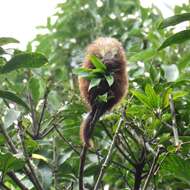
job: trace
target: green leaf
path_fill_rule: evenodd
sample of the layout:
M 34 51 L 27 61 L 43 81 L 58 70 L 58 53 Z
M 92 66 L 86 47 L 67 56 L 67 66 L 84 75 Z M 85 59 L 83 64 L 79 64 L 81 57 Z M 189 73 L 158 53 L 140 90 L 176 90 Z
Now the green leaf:
M 40 53 L 22 53 L 15 55 L 12 59 L 0 69 L 0 73 L 7 73 L 17 69 L 24 68 L 36 68 L 40 67 L 48 62 L 47 58 L 43 55 Z
M 10 153 L 6 153 L 0 152 L 0 170 L 4 172 L 9 172 L 7 171 L 13 170 L 15 171 L 23 168 L 24 164 L 24 160 L 21 158 L 19 158 L 19 155 L 14 155 Z
M 0 57 L 0 66 L 4 64 L 6 64 L 6 59 L 2 57 Z M 0 68 L 1 70 L 1 66 Z
M 26 145 L 27 151 L 30 155 L 31 154 L 34 152 L 37 152 L 35 151 L 39 150 L 39 146 L 38 141 L 33 140 L 31 137 L 28 137 L 24 139 L 25 147 Z M 23 120 L 22 123 L 23 125 Z
M 0 90 L 0 98 L 6 99 L 14 102 L 24 107 L 28 110 L 29 110 L 29 106 L 19 97 L 15 94 L 9 91 L 4 91 Z
M 90 60 L 92 63 L 96 68 L 101 70 L 102 71 L 106 71 L 106 69 L 107 69 L 105 64 L 103 64 L 101 60 L 95 56 L 93 55 L 91 55 L 90 58 Z
M 185 67 L 190 65 L 190 54 L 188 53 L 186 54 L 180 59 L 178 64 L 177 64 L 179 67 L 181 71 L 183 71 Z
M 136 98 L 140 100 L 144 105 L 150 108 L 152 108 L 152 106 L 150 102 L 148 97 L 144 94 L 138 91 L 134 91 L 132 90 L 133 95 L 137 97 Z
M 53 176 L 52 171 L 51 167 L 50 169 L 47 165 L 43 165 L 39 167 L 38 170 L 39 173 L 41 178 L 40 178 L 42 182 L 43 188 L 48 190 L 49 189 L 50 189 L 52 182 Z
M 91 72 L 94 70 L 87 68 L 80 68 L 82 67 L 73 69 L 73 73 L 81 77 L 89 79 L 94 78 L 97 76 Z
M 74 74 L 79 75 L 79 76 L 87 73 L 88 74 L 92 72 L 92 69 L 80 67 L 78 68 L 74 68 L 73 71 Z
M 111 75 L 107 75 L 105 76 L 107 83 L 108 81 L 109 87 L 111 87 L 114 82 L 114 77 Z
M 48 159 L 42 155 L 38 154 L 34 154 L 33 152 L 32 157 L 34 159 L 41 160 L 47 163 L 48 163 Z
M 35 102 L 37 102 L 40 96 L 40 83 L 39 79 L 35 78 L 31 78 L 31 80 L 29 82 L 29 88 L 32 94 L 32 98 L 33 98 Z
M 169 17 L 165 19 L 159 24 L 158 29 L 162 29 L 167 27 L 169 26 L 173 26 L 180 23 L 184 21 L 190 20 L 190 13 L 183 13 L 185 14 L 176 15 Z
M 150 59 L 156 54 L 156 50 L 155 49 L 151 49 L 151 48 L 146 50 L 140 51 L 140 52 L 135 54 L 135 55 L 130 57 L 129 62 L 145 61 L 146 61 Z
M 165 160 L 162 167 L 161 171 L 163 174 L 164 175 L 168 175 L 173 176 L 174 179 L 176 179 L 176 178 L 190 185 L 190 160 L 187 160 L 183 159 L 176 154 L 170 154 Z
M 170 133 L 165 133 L 161 135 L 159 139 L 159 143 L 162 144 L 167 141 L 171 139 Z
M 162 96 L 162 107 L 165 108 L 169 105 L 169 94 L 171 94 L 172 90 L 171 88 L 167 88 L 169 89 L 165 90 Z
M 5 45 L 11 43 L 19 43 L 19 41 L 11 37 L 4 37 L 0 38 L 0 46 Z
M 107 102 L 108 98 L 108 96 L 106 92 L 105 94 L 101 95 L 100 95 L 97 97 L 99 102 Z
M 155 82 L 158 82 L 160 79 L 160 71 L 153 65 L 151 65 L 150 68 L 149 72 L 150 74 L 151 79 Z
M 159 51 L 165 48 L 174 44 L 179 44 L 184 42 L 190 39 L 190 30 L 186 30 L 179 32 L 167 38 L 158 49 L 158 51 Z
M 0 55 L 2 55 L 6 53 L 4 49 L 1 47 L 0 48 Z
M 95 68 L 97 69 L 92 69 L 92 73 L 96 75 L 97 76 L 101 75 L 105 73 L 103 70 L 99 69 Z
M 176 100 L 177 99 L 185 96 L 188 95 L 188 92 L 184 91 L 175 91 L 171 94 L 173 94 L 173 99 Z
M 100 166 L 96 166 L 98 165 L 93 163 L 88 165 L 87 166 L 85 169 L 84 174 L 86 176 L 91 176 L 95 175 L 98 171 Z
M 152 107 L 157 108 L 159 105 L 159 96 L 157 96 L 153 88 L 150 84 L 147 84 L 145 88 L 145 92 L 146 94 L 149 98 L 149 102 L 151 103 Z
M 69 151 L 71 152 L 65 152 L 64 155 L 61 156 L 59 160 L 59 163 L 57 164 L 61 165 L 70 158 L 71 158 L 73 151 Z
M 9 109 L 7 113 L 4 118 L 4 127 L 7 128 L 13 124 L 13 122 L 17 120 L 20 115 L 20 112 L 13 109 Z
M 101 81 L 101 78 L 95 78 L 91 80 L 90 83 L 88 90 L 88 91 L 92 89 L 94 87 L 99 85 Z

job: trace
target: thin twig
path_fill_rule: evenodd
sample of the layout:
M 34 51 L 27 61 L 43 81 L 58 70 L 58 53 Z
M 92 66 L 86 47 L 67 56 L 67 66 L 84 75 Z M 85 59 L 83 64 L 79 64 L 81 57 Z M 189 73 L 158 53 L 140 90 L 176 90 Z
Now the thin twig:
M 94 187 L 94 190 L 98 190 L 99 186 L 105 171 L 111 158 L 111 157 L 114 147 L 116 139 L 119 133 L 119 131 L 122 125 L 123 121 L 123 117 L 120 118 L 122 119 L 120 119 L 115 133 L 111 144 L 107 155 L 105 160 L 103 164 L 102 165 L 99 175 Z
M 179 137 L 177 128 L 176 117 L 175 109 L 174 105 L 173 98 L 172 94 L 169 94 L 170 109 L 171 110 L 172 118 L 172 127 L 174 138 L 174 142 L 176 147 L 180 146 L 179 145 Z
M 56 135 L 53 140 L 53 167 L 54 165 L 53 169 L 54 183 L 54 189 L 57 190 L 59 189 L 58 176 L 57 174 L 58 170 L 58 153 L 56 141 Z
M 9 147 L 12 153 L 14 154 L 18 153 L 18 152 L 11 138 L 8 134 L 6 130 L 4 128 L 2 124 L 0 124 L 0 126 L 2 133 L 4 136 L 8 145 L 9 145 Z M 29 178 L 32 182 L 34 185 L 35 187 L 35 182 L 33 176 L 32 177 L 31 173 L 27 167 L 25 165 L 24 170 L 24 171 Z
M 6 140 L 9 146 L 11 151 L 15 154 L 17 153 L 17 150 L 12 140 L 5 129 L 2 124 L 0 124 L 0 128 L 2 133 Z
M 112 162 L 110 163 L 116 166 L 131 172 L 132 173 L 134 173 L 134 171 L 133 171 L 129 168 L 127 167 L 123 164 L 119 162 L 113 160 L 109 161 Z M 104 158 L 104 156 L 103 156 L 97 151 L 95 152 L 91 150 L 88 151 L 90 152 L 98 155 L 99 157 Z
M 12 153 L 14 154 L 18 153 L 18 152 L 11 138 L 8 134 L 6 130 L 4 128 L 2 124 L 0 124 L 0 126 L 2 133 L 4 136 L 8 145 L 9 145 L 9 147 Z M 35 181 L 32 175 L 31 174 L 31 173 L 27 167 L 25 165 L 24 170 L 25 174 L 27 175 L 34 185 L 35 187 Z
M 21 190 L 29 190 L 19 179 L 14 172 L 8 172 L 7 174 L 18 186 Z
M 151 179 L 151 178 L 154 174 L 154 172 L 156 164 L 161 152 L 161 148 L 159 146 L 158 149 L 154 158 L 149 172 L 146 179 L 143 187 L 142 190 L 146 190 Z
M 27 150 L 25 146 L 24 137 L 25 139 L 24 133 L 21 122 L 20 121 L 18 125 L 19 127 L 19 135 L 23 151 L 23 152 L 25 159 L 26 162 L 28 167 L 29 167 L 32 177 L 36 186 L 36 189 L 39 190 L 43 190 L 43 189 L 38 177 L 37 176 L 35 172 L 35 170 L 32 165 L 30 161 L 30 160 Z
M 123 157 L 124 158 L 133 166 L 135 166 L 135 163 L 128 157 L 129 156 L 125 154 L 125 153 L 117 143 L 115 143 L 115 147 L 117 148 L 119 152 Z M 112 140 L 113 140 L 112 136 L 106 127 L 104 125 L 104 129 L 108 137 Z
M 38 137 L 43 138 L 53 131 L 56 127 L 56 124 L 53 124 L 52 127 L 51 126 L 48 130 L 44 130 L 42 133 L 42 134 Z
M 34 106 L 33 100 L 31 96 L 31 94 L 29 94 L 28 97 L 31 110 L 31 115 L 33 123 L 33 129 L 32 127 L 33 131 L 33 135 L 36 139 L 37 137 L 38 123 L 37 121 L 35 108 L 34 108 L 33 104 Z
M 69 142 L 62 134 L 59 130 L 55 124 L 55 129 L 56 131 L 66 144 L 77 154 L 80 155 L 80 152 L 72 145 L 73 144 Z
M 139 142 L 137 143 L 141 146 L 145 146 L 147 150 L 153 154 L 154 155 L 156 155 L 156 153 L 149 143 L 148 142 L 144 142 L 143 136 L 142 135 L 138 135 L 135 130 L 131 127 L 128 126 L 128 129 L 130 128 L 130 131 L 128 130 L 128 134 L 130 132 L 132 138 L 133 137 L 134 138 L 136 142 Z
M 137 160 L 135 156 L 133 151 L 132 151 L 131 147 L 128 142 L 124 135 L 123 131 L 120 133 L 127 147 L 127 149 L 129 153 L 133 159 L 136 164 Z M 123 144 L 124 147 L 124 143 L 121 141 Z
M 50 92 L 49 87 L 46 87 L 45 93 L 43 99 L 43 105 L 40 117 L 38 124 L 37 133 L 37 135 L 39 135 L 41 124 L 42 121 L 44 116 L 45 110 L 47 106 L 47 100 L 49 92 Z

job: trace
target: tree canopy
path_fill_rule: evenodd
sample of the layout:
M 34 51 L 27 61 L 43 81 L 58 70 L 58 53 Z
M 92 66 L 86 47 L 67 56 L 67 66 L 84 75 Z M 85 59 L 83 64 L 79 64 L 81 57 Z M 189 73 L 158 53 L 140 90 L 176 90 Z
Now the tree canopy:
M 81 98 L 78 87 L 78 77 L 74 71 L 81 66 L 85 53 L 85 47 L 99 36 L 114 37 L 122 43 L 125 50 L 128 62 L 129 92 L 116 108 L 103 116 L 97 123 L 93 134 L 94 148 L 88 149 L 84 171 L 84 185 L 86 189 L 96 189 L 95 185 L 100 177 L 99 189 L 116 189 L 135 190 L 158 189 L 177 190 L 190 188 L 190 158 L 189 154 L 190 142 L 190 80 L 189 76 L 190 66 L 190 45 L 189 41 L 190 37 L 189 23 L 190 17 L 190 9 L 189 5 L 176 6 L 172 17 L 164 19 L 160 10 L 156 7 L 143 8 L 138 0 L 99 0 L 95 1 L 85 0 L 69 0 L 58 4 L 54 15 L 48 18 L 45 26 L 38 26 L 39 33 L 34 40 L 28 43 L 26 51 L 10 48 L 12 43 L 19 43 L 17 39 L 10 37 L 0 37 L 0 44 L 0 107 L 0 183 L 1 189 L 24 190 L 46 190 L 79 189 L 79 174 L 80 154 L 83 147 L 79 137 L 79 128 L 84 115 L 88 111 Z M 179 31 L 178 26 L 184 21 L 188 22 L 186 27 Z

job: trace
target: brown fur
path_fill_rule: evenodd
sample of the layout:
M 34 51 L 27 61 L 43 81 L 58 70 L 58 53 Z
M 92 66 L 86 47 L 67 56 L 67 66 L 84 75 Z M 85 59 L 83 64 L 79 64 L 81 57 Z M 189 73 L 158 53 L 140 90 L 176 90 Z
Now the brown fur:
M 96 40 L 91 44 L 87 47 L 86 56 L 83 63 L 83 67 L 88 68 L 93 68 L 93 66 L 89 59 L 89 55 L 94 55 L 100 58 L 104 64 L 106 64 L 107 68 L 109 69 L 116 68 L 113 74 L 114 80 L 113 84 L 110 88 L 106 81 L 102 81 L 98 86 L 88 90 L 89 88 L 90 81 L 83 78 L 79 78 L 79 87 L 81 95 L 91 111 L 87 118 L 82 122 L 81 126 L 80 135 L 83 142 L 84 143 L 89 146 L 89 141 L 90 135 L 89 133 L 90 123 L 92 120 L 96 111 L 100 109 L 98 116 L 99 117 L 107 111 L 108 111 L 121 100 L 121 98 L 125 96 L 127 92 L 128 84 L 128 80 L 126 68 L 127 67 L 127 63 L 124 50 L 120 42 L 113 38 L 101 37 Z M 108 97 L 112 97 L 105 103 L 100 103 L 96 101 L 97 96 L 105 94 L 108 93 Z

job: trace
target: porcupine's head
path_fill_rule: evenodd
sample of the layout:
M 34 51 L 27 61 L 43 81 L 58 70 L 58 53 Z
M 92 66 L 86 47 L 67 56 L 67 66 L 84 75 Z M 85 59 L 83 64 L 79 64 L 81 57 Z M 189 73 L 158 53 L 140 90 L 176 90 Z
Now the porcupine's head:
M 97 39 L 87 47 L 87 56 L 92 55 L 94 55 L 101 59 L 104 64 L 111 70 L 118 69 L 122 69 L 126 66 L 126 62 L 125 53 L 123 48 L 120 42 L 114 38 L 108 37 L 101 37 Z

